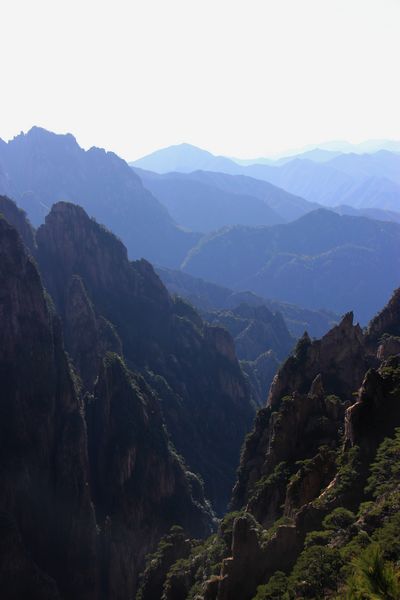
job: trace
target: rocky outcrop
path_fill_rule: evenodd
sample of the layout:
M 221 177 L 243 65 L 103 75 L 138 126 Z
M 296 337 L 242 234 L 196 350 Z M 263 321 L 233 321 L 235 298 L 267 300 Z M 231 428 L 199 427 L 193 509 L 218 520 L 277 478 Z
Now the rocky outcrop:
M 304 461 L 296 473 L 288 482 L 285 492 L 285 499 L 283 511 L 284 516 L 290 518 L 295 518 L 298 510 L 318 497 L 335 476 L 337 468 L 336 459 L 336 453 L 325 446 L 311 459 Z
M 233 497 L 233 507 L 237 509 L 247 504 L 263 523 L 263 514 L 268 514 L 268 507 L 271 507 L 269 492 L 263 492 L 263 480 L 268 490 L 269 479 L 281 463 L 287 463 L 289 472 L 293 472 L 295 462 L 310 459 L 316 455 L 321 446 L 337 447 L 344 416 L 344 405 L 337 396 L 327 395 L 318 376 L 307 394 L 294 393 L 283 398 L 278 411 L 273 411 L 272 406 L 259 410 L 253 432 L 246 441 Z M 281 489 L 283 495 L 274 502 L 278 508 L 285 501 L 285 485 Z M 268 523 L 282 515 L 280 507 L 277 513 L 269 514 Z
M 361 384 L 368 365 L 374 364 L 374 357 L 367 352 L 365 337 L 359 326 L 353 324 L 353 314 L 348 312 L 341 322 L 320 340 L 311 341 L 307 334 L 300 339 L 292 356 L 288 358 L 275 377 L 271 386 L 267 407 L 259 411 L 252 434 L 246 441 L 233 498 L 233 507 L 238 508 L 245 506 L 250 500 L 251 509 L 263 523 L 263 515 L 268 515 L 266 523 L 279 517 L 281 512 L 271 512 L 271 506 L 280 506 L 285 500 L 284 493 L 271 504 L 269 487 L 262 493 L 261 479 L 267 481 L 281 461 L 289 464 L 289 471 L 294 468 L 293 461 L 313 459 L 321 446 L 337 447 L 343 427 L 344 411 L 353 401 L 353 393 Z
M 117 238 L 88 217 L 81 207 L 65 203 L 57 203 L 37 232 L 39 264 L 45 281 L 66 326 L 68 346 L 79 364 L 84 359 L 94 366 L 99 353 L 96 349 L 96 325 L 100 315 L 112 324 L 120 340 L 127 365 L 131 370 L 139 370 L 160 396 L 163 416 L 173 443 L 190 468 L 204 478 L 206 494 L 219 511 L 223 512 L 230 495 L 242 440 L 250 425 L 253 413 L 249 392 L 235 355 L 232 340 L 225 330 L 205 326 L 193 308 L 179 300 L 172 299 L 149 263 L 143 260 L 134 262 L 128 260 L 125 248 Z M 81 340 L 83 322 L 89 333 L 86 340 Z M 87 367 L 90 372 L 96 372 L 94 367 Z
M 395 427 L 400 425 L 400 410 L 397 391 L 395 383 L 397 375 L 397 371 L 400 367 L 400 357 L 396 355 L 383 362 L 378 370 L 371 369 L 367 373 L 357 396 L 357 400 L 346 412 L 346 420 L 345 439 L 347 444 L 351 446 L 359 446 L 366 459 L 371 459 L 378 445 L 384 437 L 392 436 Z
M 295 391 L 302 393 L 307 392 L 316 376 L 321 374 L 325 390 L 329 393 L 335 393 L 344 400 L 350 400 L 352 394 L 360 385 L 369 363 L 364 350 L 365 341 L 360 325 L 353 325 L 353 314 L 350 312 L 345 315 L 340 323 L 332 329 L 320 340 L 311 341 L 307 334 L 300 339 L 293 354 L 284 364 L 276 376 L 271 387 L 268 399 L 268 405 L 274 407 L 278 406 L 281 398 Z
M 269 578 L 278 569 L 286 572 L 294 563 L 298 550 L 298 539 L 296 530 L 293 525 L 281 525 L 267 541 L 262 541 L 262 530 L 252 516 L 247 513 L 237 518 L 234 522 L 232 544 L 232 556 L 223 561 L 220 580 L 218 586 L 215 600 L 251 600 L 254 596 L 258 583 Z
M 233 508 L 245 508 L 257 520 L 243 519 L 246 526 L 240 543 L 232 546 L 232 556 L 224 560 L 216 599 L 228 598 L 233 600 L 253 597 L 259 584 L 268 581 L 274 570 L 290 571 L 303 547 L 306 534 L 311 531 L 321 529 L 323 518 L 338 506 L 354 510 L 362 500 L 371 462 L 379 445 L 385 437 L 393 435 L 395 427 L 400 425 L 400 415 L 398 399 L 398 376 L 400 361 L 395 340 L 400 312 L 400 296 L 396 292 L 388 304 L 371 323 L 365 335 L 352 324 L 352 314 L 346 315 L 340 325 L 330 332 L 320 342 L 313 342 L 306 336 L 298 343 L 294 356 L 289 358 L 278 373 L 271 389 L 268 407 L 259 411 L 253 432 L 246 441 L 233 500 Z M 272 550 L 272 540 L 281 536 L 284 542 Z M 282 516 L 290 521 L 280 525 L 278 519 Z M 269 571 L 272 552 L 276 562 Z M 379 366 L 377 357 L 385 359 Z M 395 355 L 387 358 L 393 348 Z M 284 538 L 290 530 L 290 539 Z M 359 387 L 355 403 L 354 394 Z M 261 525 L 270 531 L 260 530 Z

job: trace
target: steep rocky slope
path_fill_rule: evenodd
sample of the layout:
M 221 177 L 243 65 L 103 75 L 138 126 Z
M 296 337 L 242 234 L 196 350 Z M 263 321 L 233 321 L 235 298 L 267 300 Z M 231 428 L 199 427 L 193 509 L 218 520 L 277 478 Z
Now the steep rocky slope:
M 212 529 L 212 518 L 202 496 L 201 486 L 193 475 L 188 473 L 171 447 L 164 427 L 158 398 L 140 376 L 130 373 L 117 354 L 106 353 L 100 361 L 99 375 L 92 394 L 80 395 L 75 375 L 64 351 L 60 322 L 50 306 L 33 259 L 29 257 L 15 229 L 0 217 L 0 383 L 2 391 L 0 405 L 0 465 L 2 484 L 0 495 L 0 594 L 3 599 L 31 598 L 55 600 L 114 598 L 124 600 L 134 596 L 138 572 L 142 567 L 144 557 L 173 524 L 180 524 L 194 536 L 203 536 Z
M 144 261 L 129 262 L 125 247 L 116 237 L 88 217 L 82 208 L 65 202 L 54 205 L 44 224 L 37 232 L 38 258 L 45 283 L 63 320 L 67 348 L 78 367 L 86 360 L 83 370 L 86 388 L 90 389 L 104 349 L 122 351 L 129 367 L 140 371 L 149 383 L 159 394 L 166 426 L 176 448 L 192 470 L 204 477 L 206 496 L 211 499 L 218 511 L 223 511 L 230 495 L 242 440 L 250 425 L 253 415 L 248 389 L 236 358 L 233 340 L 224 329 L 204 324 L 192 307 L 179 299 L 172 299 L 149 263 Z
M 158 580 L 163 579 L 163 599 L 194 598 L 229 600 L 316 598 L 397 598 L 397 576 L 392 561 L 399 561 L 400 551 L 396 539 L 400 532 L 398 509 L 400 499 L 398 470 L 400 413 L 399 406 L 400 374 L 400 290 L 397 290 L 386 307 L 374 318 L 364 333 L 353 321 L 351 314 L 346 315 L 340 324 L 320 340 L 312 342 L 306 335 L 300 340 L 294 353 L 280 369 L 271 388 L 267 406 L 258 412 L 253 432 L 246 440 L 232 502 L 234 512 L 223 518 L 218 533 L 201 545 L 182 550 L 178 561 L 162 571 L 162 560 L 157 571 Z M 149 565 L 144 582 L 152 578 Z M 376 595 L 367 595 L 372 588 Z
M 132 258 L 145 258 L 167 266 L 178 266 L 187 252 L 198 239 L 198 235 L 186 232 L 177 227 L 166 210 L 143 186 L 140 180 L 126 162 L 113 153 L 94 147 L 85 152 L 71 134 L 59 135 L 34 126 L 28 133 L 19 135 L 7 143 L 0 146 L 0 168 L 4 174 L 0 179 L 0 192 L 10 195 L 24 209 L 35 226 L 41 224 L 54 202 L 64 200 L 79 204 L 100 222 L 104 223 L 124 241 Z

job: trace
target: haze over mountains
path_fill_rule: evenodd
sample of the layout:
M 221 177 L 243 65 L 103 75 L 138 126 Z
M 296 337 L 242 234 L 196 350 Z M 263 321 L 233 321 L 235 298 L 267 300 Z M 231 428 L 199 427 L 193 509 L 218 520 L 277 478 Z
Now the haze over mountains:
M 396 284 L 400 275 L 400 226 L 395 223 L 383 223 L 360 217 L 340 216 L 324 209 L 312 212 L 293 223 L 283 226 L 252 228 L 236 227 L 220 231 L 203 238 L 189 254 L 183 265 L 183 270 L 193 275 L 236 289 L 249 289 L 263 296 L 277 298 L 313 309 L 324 307 L 343 314 L 352 305 L 359 320 L 364 322 Z
M 326 160 L 328 150 L 323 150 L 324 162 L 318 149 L 307 152 L 307 158 L 296 157 L 274 165 L 256 164 L 245 166 L 185 144 L 165 149 L 136 162 L 133 169 L 113 153 L 94 148 L 87 151 L 81 149 L 72 135 L 59 135 L 34 127 L 26 134 L 21 134 L 9 142 L 0 144 L 0 191 L 14 197 L 35 225 L 40 224 L 53 203 L 62 200 L 78 203 L 93 217 L 116 233 L 126 245 L 130 258 L 145 258 L 161 267 L 183 269 L 186 273 L 239 292 L 249 291 L 269 300 L 297 305 L 301 308 L 314 311 L 322 309 L 338 314 L 352 308 L 363 324 L 373 315 L 393 288 L 398 276 L 398 231 L 400 199 L 400 155 L 383 149 L 371 154 L 338 153 Z M 335 217 L 332 212 L 318 212 L 323 204 L 343 217 Z M 137 165 L 152 167 L 154 171 L 144 170 Z M 166 169 L 175 169 L 165 174 L 155 173 Z M 307 316 L 298 320 L 307 324 Z
M 58 135 L 34 126 L 28 133 L 19 135 L 9 142 L 0 144 L 0 192 L 12 196 L 26 212 L 34 225 L 40 225 L 55 202 L 62 200 L 78 203 L 100 222 L 105 223 L 125 242 L 132 259 L 144 256 L 155 262 L 163 261 L 167 266 L 177 266 L 198 236 L 184 231 L 175 224 L 166 210 L 143 186 L 140 180 L 124 161 L 114 154 L 94 147 L 87 151 L 81 149 L 72 135 Z
M 397 191 L 399 155 L 384 149 L 371 154 L 345 154 L 329 150 L 312 150 L 304 157 L 246 166 L 185 145 L 142 160 L 175 170 L 163 174 L 129 165 L 113 153 L 94 148 L 84 152 L 73 137 L 35 128 L 9 142 L 0 142 L 0 464 L 3 484 L 0 493 L 0 597 L 10 600 L 25 597 L 47 600 L 242 600 L 294 597 L 320 598 L 320 584 L 332 594 L 348 585 L 347 557 L 362 554 L 389 523 L 394 540 L 400 533 L 393 506 L 398 507 L 398 471 L 385 468 L 385 483 L 371 479 L 386 452 L 387 436 L 394 442 L 399 423 L 400 293 L 394 291 L 400 283 L 400 227 Z M 384 537 L 382 560 L 400 560 Z M 334 561 L 329 579 L 324 569 Z
M 358 208 L 376 208 L 399 211 L 400 199 L 399 179 L 400 165 L 400 155 L 395 144 L 396 152 L 380 149 L 371 154 L 340 153 L 335 152 L 328 156 L 323 150 L 324 161 L 320 160 L 321 152 L 316 150 L 274 162 L 264 163 L 240 164 L 224 157 L 217 157 L 207 152 L 185 144 L 164 149 L 131 163 L 133 166 L 161 173 L 172 171 L 187 172 L 199 170 L 216 171 L 234 175 L 245 175 L 269 182 L 309 201 L 332 207 L 343 203 Z

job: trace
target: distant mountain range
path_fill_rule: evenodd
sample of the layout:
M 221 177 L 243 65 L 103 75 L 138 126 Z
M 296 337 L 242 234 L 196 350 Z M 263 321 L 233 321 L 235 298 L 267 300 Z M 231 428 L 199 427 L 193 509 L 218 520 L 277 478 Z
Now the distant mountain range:
M 174 172 L 161 175 L 153 172 L 134 168 L 144 185 L 167 209 L 176 222 L 182 227 L 207 233 L 228 225 L 243 225 L 248 226 L 273 225 L 292 221 L 323 206 L 290 193 L 265 181 L 242 175 L 231 175 L 219 172 L 203 171 L 195 171 L 191 173 Z M 341 204 L 331 208 L 335 213 L 356 216 L 364 216 L 376 220 L 400 222 L 400 212 L 375 207 L 356 208 L 347 204 Z M 369 178 L 369 192 L 373 207 L 374 187 L 378 196 L 382 191 L 382 180 Z M 396 185 L 386 180 L 388 192 Z M 394 190 L 392 201 L 396 201 Z M 386 199 L 390 205 L 390 196 Z
M 359 217 L 340 216 L 324 208 L 310 213 L 290 224 L 256 228 L 236 227 L 228 228 L 202 238 L 197 246 L 190 252 L 183 265 L 183 270 L 192 275 L 238 290 L 248 289 L 259 295 L 304 306 L 311 309 L 326 308 L 341 314 L 353 307 L 357 319 L 365 323 L 400 281 L 400 226 L 395 223 L 385 223 Z
M 269 183 L 243 176 L 233 176 L 218 172 L 198 171 L 189 174 L 176 172 L 161 175 L 153 172 L 134 169 L 146 188 L 166 207 L 173 218 L 179 225 L 195 231 L 209 232 L 225 226 L 238 224 L 251 226 L 264 225 L 273 225 L 290 221 L 320 206 L 310 203 L 283 190 Z
M 202 168 L 188 173 L 176 172 L 162 175 L 132 168 L 115 154 L 96 148 L 82 150 L 72 135 L 58 135 L 36 127 L 6 143 L 0 142 L 0 193 L 9 193 L 37 226 L 42 222 L 51 205 L 62 199 L 80 204 L 89 215 L 115 232 L 127 246 L 130 259 L 143 257 L 160 266 L 175 269 L 183 268 L 185 272 L 239 292 L 249 290 L 261 296 L 312 310 L 327 309 L 339 314 L 355 307 L 356 317 L 364 323 L 382 305 L 400 278 L 399 261 L 399 214 L 396 210 L 400 180 L 397 168 L 400 156 L 385 150 L 370 155 L 340 154 L 324 162 L 298 158 L 277 166 L 256 164 L 245 166 L 186 145 L 159 151 L 157 161 L 168 159 L 170 167 Z M 332 206 L 342 217 L 320 208 L 320 203 Z
M 200 237 L 196 234 L 187 232 L 177 227 L 165 208 L 142 184 L 137 176 L 122 159 L 113 153 L 95 147 L 85 152 L 71 135 L 58 135 L 34 126 L 28 133 L 19 135 L 8 143 L 0 142 L 0 193 L 6 194 L 16 200 L 19 206 L 25 210 L 34 225 L 42 223 L 51 206 L 58 201 L 65 200 L 79 204 L 93 217 L 113 230 L 125 243 L 131 258 L 145 258 L 171 267 L 179 265 L 187 252 Z
M 187 173 L 199 170 L 215 171 L 233 175 L 244 175 L 268 182 L 304 199 L 330 207 L 345 204 L 358 208 L 377 208 L 400 212 L 400 156 L 395 142 L 387 145 L 397 152 L 381 149 L 372 154 L 342 153 L 325 149 L 316 149 L 289 157 L 285 157 L 274 162 L 270 160 L 243 161 L 239 163 L 225 157 L 215 156 L 208 152 L 186 144 L 165 148 L 131 163 L 133 166 L 163 174 L 172 171 Z

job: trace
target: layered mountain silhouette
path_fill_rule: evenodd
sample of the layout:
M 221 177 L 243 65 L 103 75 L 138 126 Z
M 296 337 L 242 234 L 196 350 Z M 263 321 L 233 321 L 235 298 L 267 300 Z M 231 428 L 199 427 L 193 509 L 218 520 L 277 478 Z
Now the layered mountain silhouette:
M 272 225 L 291 221 L 319 207 L 316 203 L 308 202 L 266 182 L 248 177 L 208 171 L 197 171 L 190 173 L 170 173 L 162 175 L 152 172 L 135 169 L 143 183 L 166 208 L 177 223 L 186 228 L 198 231 L 209 232 L 228 225 Z
M 157 151 L 156 156 L 150 155 L 131 164 L 138 167 L 164 174 L 171 170 L 185 172 L 200 170 L 215 171 L 233 175 L 243 175 L 268 182 L 304 199 L 329 207 L 345 204 L 358 208 L 374 207 L 400 212 L 400 190 L 399 186 L 400 154 L 384 149 L 372 150 L 372 154 L 339 153 L 333 152 L 331 156 L 324 151 L 323 158 L 315 151 L 283 158 L 274 162 L 268 161 L 243 161 L 239 164 L 233 160 L 222 157 L 216 157 L 203 150 L 190 148 L 191 159 L 188 163 L 184 160 L 186 145 L 176 146 Z
M 248 228 L 240 227 L 228 228 L 205 237 L 189 254 L 183 266 L 184 272 L 238 290 L 249 290 L 265 297 L 270 297 L 314 309 L 322 306 L 341 314 L 353 306 L 357 318 L 365 322 L 371 317 L 396 284 L 400 276 L 400 226 L 395 223 L 385 223 L 359 217 L 340 216 L 327 210 L 322 209 L 310 213 L 290 224 L 271 227 Z
M 113 154 L 94 148 L 84 152 L 71 135 L 60 136 L 35 128 L 6 144 L 0 140 L 0 190 L 14 195 L 18 203 L 0 194 L 0 597 L 5 599 L 62 600 L 252 600 L 365 596 L 373 588 L 375 596 L 399 598 L 400 308 L 400 282 L 400 227 L 396 210 L 397 158 L 393 152 L 342 155 L 331 147 L 269 164 L 243 165 L 185 145 L 155 154 L 133 168 Z M 158 174 L 140 168 L 149 167 L 176 171 Z M 319 207 L 335 198 L 334 211 Z
M 144 258 L 170 266 L 178 266 L 187 251 L 199 237 L 195 234 L 186 232 L 176 226 L 166 210 L 143 186 L 140 180 L 124 161 L 113 153 L 96 148 L 85 151 L 80 147 L 72 135 L 57 135 L 35 126 L 26 134 L 20 134 L 9 142 L 0 144 L 0 193 L 11 195 L 26 212 L 34 225 L 39 225 L 54 203 L 58 201 L 71 201 L 84 207 L 92 217 L 111 228 L 125 243 L 131 258 Z
M 235 172 L 235 168 L 236 163 L 228 158 L 221 156 L 216 156 L 209 152 L 187 143 L 174 145 L 164 149 L 158 150 L 144 157 L 130 163 L 130 165 L 144 170 L 149 170 L 161 174 L 175 171 L 184 172 L 191 172 L 197 170 L 206 170 L 226 172 L 228 173 Z
M 400 185 L 400 154 L 395 153 L 385 150 L 381 150 L 371 154 L 342 154 L 329 161 L 329 165 L 354 177 L 367 177 L 385 178 L 394 182 Z

